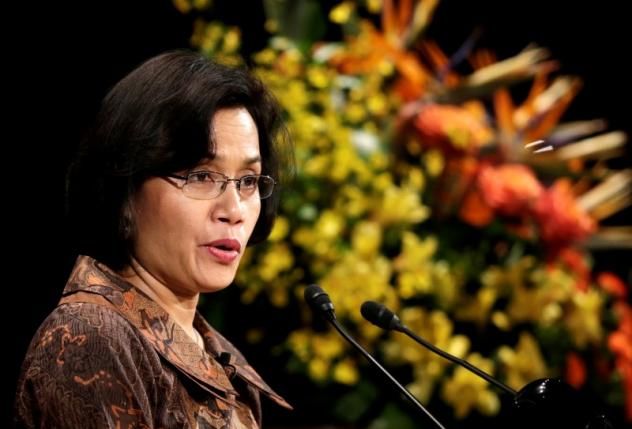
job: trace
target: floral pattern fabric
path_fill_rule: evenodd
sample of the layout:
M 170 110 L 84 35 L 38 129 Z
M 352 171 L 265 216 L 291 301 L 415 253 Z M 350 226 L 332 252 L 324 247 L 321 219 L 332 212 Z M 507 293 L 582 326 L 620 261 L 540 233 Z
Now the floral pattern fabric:
M 81 256 L 77 261 L 59 304 L 40 327 L 31 343 L 24 362 L 16 396 L 16 426 L 22 428 L 105 428 L 259 428 L 261 424 L 260 393 L 286 409 L 292 407 L 268 386 L 247 362 L 240 352 L 208 324 L 200 315 L 196 314 L 194 325 L 204 338 L 205 350 L 201 349 L 160 306 L 108 268 L 90 257 Z

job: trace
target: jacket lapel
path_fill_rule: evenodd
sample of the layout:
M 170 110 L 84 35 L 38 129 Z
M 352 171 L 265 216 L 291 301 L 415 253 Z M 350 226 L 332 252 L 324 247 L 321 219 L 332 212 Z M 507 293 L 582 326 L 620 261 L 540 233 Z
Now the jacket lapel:
M 292 409 L 291 405 L 269 387 L 234 346 L 206 322 L 200 314 L 196 313 L 194 324 L 203 336 L 205 343 L 205 351 L 201 350 L 194 342 L 163 308 L 106 266 L 87 256 L 80 256 L 77 261 L 63 293 L 62 302 L 71 300 L 72 295 L 82 295 L 81 302 L 93 302 L 108 303 L 139 330 L 145 339 L 149 341 L 158 353 L 198 385 L 220 399 L 231 402 L 226 396 L 236 397 L 237 393 L 234 389 L 227 374 L 227 370 L 233 373 L 283 407 Z M 90 294 L 96 298 L 90 299 Z

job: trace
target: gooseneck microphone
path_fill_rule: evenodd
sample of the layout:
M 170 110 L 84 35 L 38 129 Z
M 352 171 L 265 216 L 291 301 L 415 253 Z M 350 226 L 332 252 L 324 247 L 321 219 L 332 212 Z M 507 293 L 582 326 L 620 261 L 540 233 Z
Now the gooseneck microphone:
M 361 346 L 347 333 L 337 321 L 335 316 L 334 307 L 328 295 L 317 285 L 314 284 L 307 287 L 304 293 L 305 300 L 315 313 L 320 314 L 325 317 L 344 338 L 368 360 L 382 372 L 398 389 L 403 394 L 439 428 L 446 429 L 414 396 L 404 387 L 379 363 Z
M 404 333 L 426 348 L 446 359 L 467 369 L 500 389 L 513 396 L 513 405 L 514 421 L 511 426 L 516 429 L 531 429 L 535 427 L 542 429 L 574 428 L 589 429 L 614 429 L 608 418 L 601 409 L 569 385 L 558 379 L 547 378 L 535 380 L 529 383 L 517 392 L 465 360 L 456 357 L 440 349 L 421 338 L 404 325 L 396 315 L 382 304 L 371 301 L 367 301 L 361 305 L 361 314 L 368 321 L 386 330 L 395 330 Z
M 311 308 L 313 312 L 320 314 L 326 318 L 327 320 L 331 322 L 336 320 L 333 303 L 331 301 L 327 293 L 317 285 L 313 284 L 307 287 L 304 292 L 304 298 Z
M 401 332 L 407 335 L 426 348 L 446 359 L 456 364 L 465 368 L 497 387 L 513 396 L 517 393 L 511 388 L 468 362 L 438 348 L 417 335 L 404 325 L 397 316 L 384 305 L 373 301 L 365 301 L 361 307 L 361 314 L 366 320 L 379 327 L 386 330 L 393 330 Z

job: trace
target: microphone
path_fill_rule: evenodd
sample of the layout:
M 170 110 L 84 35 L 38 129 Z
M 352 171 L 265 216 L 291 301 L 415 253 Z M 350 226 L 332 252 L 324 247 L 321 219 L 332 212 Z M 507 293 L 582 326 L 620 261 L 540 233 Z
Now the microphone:
M 536 427 L 543 429 L 550 429 L 562 427 L 589 429 L 613 429 L 608 417 L 600 410 L 589 403 L 588 399 L 581 396 L 579 392 L 563 381 L 553 378 L 538 379 L 529 383 L 518 392 L 466 361 L 456 357 L 440 349 L 418 336 L 402 323 L 399 317 L 382 304 L 371 301 L 365 301 L 361 307 L 361 314 L 368 321 L 386 330 L 394 330 L 404 333 L 426 348 L 446 359 L 465 368 L 507 393 L 513 395 L 513 404 L 516 421 L 513 426 L 519 429 L 529 429 Z
M 418 336 L 402 323 L 398 317 L 384 305 L 373 301 L 365 301 L 361 307 L 361 313 L 364 318 L 371 323 L 386 330 L 394 330 L 404 333 L 426 348 L 446 359 L 456 364 L 465 368 L 507 393 L 512 395 L 516 395 L 516 391 L 468 362 L 440 349 Z
M 318 285 L 312 284 L 307 287 L 304 292 L 304 298 L 311 308 L 313 312 L 321 314 L 329 321 L 331 322 L 336 320 L 333 303 L 331 301 L 328 295 Z
M 318 313 L 325 317 L 344 338 L 368 360 L 382 372 L 399 390 L 403 394 L 436 425 L 439 429 L 446 429 L 414 396 L 403 386 L 359 344 L 347 333 L 337 321 L 335 316 L 334 307 L 328 295 L 318 285 L 312 284 L 305 289 L 304 296 L 305 300 L 316 314 Z

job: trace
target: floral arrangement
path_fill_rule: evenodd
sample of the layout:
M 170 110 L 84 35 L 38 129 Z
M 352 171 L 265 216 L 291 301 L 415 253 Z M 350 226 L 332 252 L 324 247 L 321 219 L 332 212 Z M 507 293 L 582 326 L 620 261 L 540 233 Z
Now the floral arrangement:
M 422 403 L 443 404 L 458 421 L 475 415 L 495 416 L 501 409 L 501 393 L 476 376 L 419 347 L 400 333 L 385 333 L 361 319 L 359 308 L 366 299 L 382 302 L 395 311 L 409 328 L 435 345 L 474 364 L 517 390 L 536 378 L 559 376 L 577 388 L 590 389 L 632 421 L 632 311 L 628 299 L 629 285 L 611 272 L 595 272 L 591 265 L 590 246 L 631 242 L 631 228 L 603 228 L 600 221 L 631 204 L 632 171 L 612 171 L 607 161 L 621 153 L 627 137 L 622 132 L 608 132 L 602 120 L 561 123 L 562 116 L 582 85 L 579 78 L 557 74 L 559 67 L 544 48 L 530 46 L 513 57 L 498 61 L 491 52 L 466 41 L 459 51 L 449 56 L 424 35 L 439 1 L 345 0 L 328 10 L 329 25 L 339 27 L 342 40 L 322 42 L 307 31 L 323 24 L 313 1 L 265 1 L 269 44 L 246 61 L 240 54 L 240 29 L 199 19 L 192 40 L 197 48 L 219 60 L 235 64 L 249 61 L 282 103 L 295 144 L 298 170 L 294 183 L 283 191 L 280 216 L 267 244 L 250 249 L 237 279 L 241 302 L 278 315 L 250 325 L 248 341 L 271 343 L 293 374 L 310 377 L 314 390 L 336 389 L 340 393 L 331 419 L 354 422 L 370 417 L 373 427 L 402 418 L 403 411 L 361 380 L 370 369 L 340 336 L 315 321 L 301 298 L 306 285 L 317 282 L 330 295 L 339 319 L 363 345 L 404 378 L 407 387 Z M 180 10 L 188 12 L 197 2 L 175 1 Z

